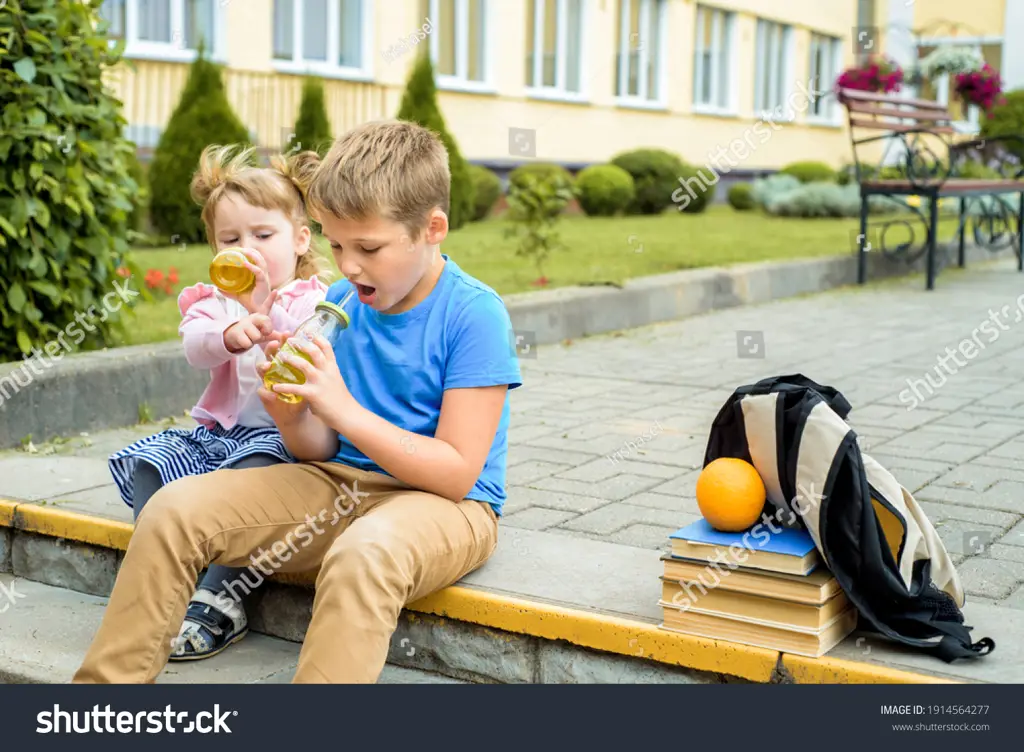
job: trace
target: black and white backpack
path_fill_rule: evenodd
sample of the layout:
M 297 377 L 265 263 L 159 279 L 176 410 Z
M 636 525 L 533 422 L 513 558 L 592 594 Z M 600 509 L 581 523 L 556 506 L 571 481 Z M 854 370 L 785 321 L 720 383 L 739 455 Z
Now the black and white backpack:
M 973 643 L 963 617 L 964 594 L 954 566 L 940 538 L 912 495 L 883 466 L 860 450 L 856 434 L 844 420 L 852 406 L 836 389 L 818 384 L 800 374 L 771 377 L 736 389 L 713 421 L 704 459 L 705 465 L 720 457 L 736 457 L 750 462 L 758 470 L 767 491 L 766 511 L 786 513 L 778 519 L 809 531 L 825 563 L 860 614 L 860 627 L 876 631 L 896 641 L 922 649 L 948 662 L 963 657 L 973 658 L 991 653 L 996 643 L 987 637 Z

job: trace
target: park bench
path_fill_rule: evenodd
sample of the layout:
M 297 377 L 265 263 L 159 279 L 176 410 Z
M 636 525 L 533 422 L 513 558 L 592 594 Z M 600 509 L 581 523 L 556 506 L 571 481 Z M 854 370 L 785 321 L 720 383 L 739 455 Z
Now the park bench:
M 959 138 L 951 111 L 938 102 L 840 88 L 836 95 L 848 113 L 856 179 L 861 190 L 860 225 L 857 237 L 858 284 L 866 283 L 868 251 L 877 250 L 891 260 L 914 264 L 926 252 L 927 290 L 933 290 L 936 273 L 940 199 L 949 198 L 959 199 L 959 222 L 953 239 L 958 242 L 958 266 L 965 266 L 965 233 L 970 223 L 975 244 L 994 252 L 1013 247 L 1018 259 L 1018 270 L 1024 270 L 1024 170 L 1021 159 L 1006 145 L 1024 145 L 1022 135 L 985 138 Z M 916 233 L 906 211 L 881 215 L 878 231 L 869 238 L 868 222 L 871 198 L 879 195 L 906 207 L 925 226 L 923 241 L 916 244 Z M 908 228 L 911 239 L 886 246 L 886 231 L 896 224 Z M 973 178 L 968 171 L 979 163 L 998 172 L 998 177 Z M 876 164 L 860 157 L 868 143 L 880 147 L 881 157 Z M 904 203 L 907 196 L 920 196 L 919 206 Z M 882 167 L 897 149 L 896 165 Z M 885 133 L 857 137 L 862 131 L 881 131 Z M 1006 196 L 1016 194 L 1012 202 Z

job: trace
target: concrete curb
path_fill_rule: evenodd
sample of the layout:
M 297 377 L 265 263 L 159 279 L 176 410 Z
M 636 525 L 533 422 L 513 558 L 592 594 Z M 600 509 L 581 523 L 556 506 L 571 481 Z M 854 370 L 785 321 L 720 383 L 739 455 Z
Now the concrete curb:
M 852 255 L 785 262 L 761 262 L 690 270 L 630 280 L 621 287 L 571 287 L 505 296 L 522 358 L 533 357 L 525 345 L 539 345 L 680 319 L 712 311 L 830 290 L 856 283 L 856 257 Z M 46 362 L 46 368 L 9 396 L 0 399 L 0 448 L 16 447 L 29 433 L 35 442 L 137 423 L 140 405 L 147 404 L 154 419 L 181 414 L 192 406 L 208 382 L 208 374 L 191 368 L 184 360 L 179 340 L 68 356 L 57 362 Z M 894 263 L 880 254 L 869 254 L 868 281 L 919 273 L 923 268 L 923 259 L 910 266 Z M 968 263 L 1001 259 L 1012 253 L 993 254 L 973 246 L 967 252 Z M 0 383 L 9 383 L 13 370 L 24 380 L 28 366 L 0 365 Z
M 388 662 L 476 682 L 521 683 L 657 682 L 692 683 L 754 682 L 759 683 L 860 683 L 915 684 L 960 683 L 954 680 L 835 658 L 811 659 L 759 648 L 665 631 L 652 624 L 456 585 L 407 606 L 392 642 Z M 0 569 L 31 580 L 98 595 L 108 596 L 133 528 L 130 524 L 28 503 L 0 500 Z M 306 576 L 276 577 L 256 598 L 250 623 L 254 631 L 301 642 L 311 612 L 313 572 Z

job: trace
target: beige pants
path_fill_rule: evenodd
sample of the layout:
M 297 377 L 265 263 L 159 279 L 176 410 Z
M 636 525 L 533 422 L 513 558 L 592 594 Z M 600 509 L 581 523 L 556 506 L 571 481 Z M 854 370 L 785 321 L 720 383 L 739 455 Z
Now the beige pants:
M 253 569 L 247 580 L 257 582 L 259 573 L 318 571 L 312 615 L 293 681 L 304 683 L 373 683 L 382 670 L 402 606 L 448 586 L 484 563 L 496 548 L 498 521 L 490 505 L 468 499 L 456 502 L 412 488 L 389 476 L 360 470 L 338 463 L 301 463 L 240 470 L 228 469 L 175 481 L 158 491 L 141 512 L 98 632 L 73 683 L 152 683 L 167 661 L 201 570 L 210 563 Z

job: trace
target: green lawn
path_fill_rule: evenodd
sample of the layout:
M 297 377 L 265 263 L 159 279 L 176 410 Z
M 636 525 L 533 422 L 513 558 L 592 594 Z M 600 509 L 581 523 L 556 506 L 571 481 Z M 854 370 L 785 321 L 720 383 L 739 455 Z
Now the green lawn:
M 727 206 L 715 206 L 699 216 L 668 212 L 662 215 L 608 218 L 564 217 L 559 232 L 568 249 L 551 253 L 543 269 L 551 287 L 608 282 L 620 283 L 629 278 L 659 274 L 683 269 L 758 261 L 852 254 L 857 219 L 792 219 L 772 217 L 760 212 L 738 212 Z M 441 249 L 467 271 L 503 295 L 540 289 L 532 283 L 540 276 L 531 260 L 514 256 L 513 241 L 503 238 L 506 221 L 492 220 L 472 224 L 451 234 Z M 177 268 L 180 280 L 174 291 L 199 281 L 208 281 L 209 246 L 197 245 L 183 249 L 169 248 L 136 251 L 135 260 L 145 270 L 152 267 L 166 271 L 171 267 Z M 125 344 L 139 344 L 176 338 L 179 317 L 174 296 L 139 306 Z M 946 240 L 956 227 L 954 218 L 940 221 L 939 240 Z M 904 238 L 896 227 L 887 238 L 889 245 Z M 923 229 L 919 222 L 913 227 L 920 243 Z M 336 271 L 325 242 L 321 243 L 332 268 Z

